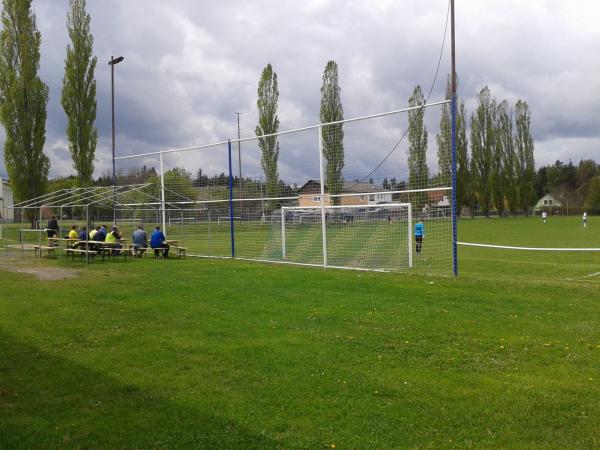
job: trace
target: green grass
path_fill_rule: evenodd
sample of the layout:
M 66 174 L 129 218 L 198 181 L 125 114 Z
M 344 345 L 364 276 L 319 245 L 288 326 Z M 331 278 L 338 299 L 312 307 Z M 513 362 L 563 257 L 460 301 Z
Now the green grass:
M 59 260 L 22 263 L 31 268 L 60 268 L 80 271 L 78 278 L 42 282 L 29 275 L 0 270 L 0 448 L 332 448 L 485 448 L 599 448 L 600 378 L 599 277 L 585 277 L 600 270 L 600 259 L 594 254 L 540 254 L 460 247 L 461 278 L 423 276 L 417 273 L 379 274 L 213 260 L 141 260 L 87 265 Z M 566 218 L 543 225 L 533 219 L 461 221 L 460 240 L 498 244 L 541 246 L 600 246 L 593 220 L 584 232 L 576 219 Z

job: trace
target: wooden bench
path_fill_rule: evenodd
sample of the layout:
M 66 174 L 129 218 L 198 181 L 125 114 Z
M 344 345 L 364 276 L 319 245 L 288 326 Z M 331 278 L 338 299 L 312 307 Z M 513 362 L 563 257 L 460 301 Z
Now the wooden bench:
M 42 255 L 42 251 L 47 250 L 49 259 L 51 254 L 54 260 L 56 257 L 56 251 L 57 247 L 53 246 L 45 246 L 35 245 L 34 248 L 36 258 L 39 251 L 39 255 L 41 259 Z
M 183 247 L 175 246 L 176 254 L 178 258 L 184 258 L 185 260 L 186 254 L 186 247 Z
M 71 255 L 74 262 L 75 256 L 76 254 L 80 255 L 80 258 L 83 259 L 83 256 L 86 255 L 90 258 L 89 259 L 93 260 L 97 253 L 96 251 L 84 249 L 70 248 L 66 248 L 65 251 L 68 260 L 69 255 Z
M 131 248 L 122 248 L 106 247 L 102 247 L 101 251 L 102 261 L 103 263 L 105 255 L 109 259 L 114 256 L 118 257 L 119 256 L 123 256 L 126 262 L 128 257 L 132 258 L 134 254 L 134 250 Z

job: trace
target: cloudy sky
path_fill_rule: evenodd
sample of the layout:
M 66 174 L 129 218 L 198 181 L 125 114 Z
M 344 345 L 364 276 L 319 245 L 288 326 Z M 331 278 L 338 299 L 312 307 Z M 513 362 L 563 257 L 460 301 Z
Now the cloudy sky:
M 97 57 L 98 143 L 96 161 L 96 176 L 110 168 L 111 141 L 109 56 L 125 56 L 125 60 L 115 68 L 117 136 L 117 154 L 123 155 L 204 144 L 237 136 L 235 111 L 241 111 L 241 135 L 252 136 L 256 125 L 256 88 L 261 71 L 270 61 L 279 77 L 281 131 L 318 123 L 320 77 L 328 59 L 338 62 L 345 118 L 356 117 L 406 107 L 412 88 L 419 83 L 428 92 L 433 80 L 443 38 L 448 4 L 446 0 L 304 0 L 203 1 L 191 0 L 88 0 Z M 460 79 L 459 94 L 472 112 L 476 93 L 487 84 L 497 99 L 524 99 L 530 104 L 538 165 L 569 158 L 576 162 L 583 158 L 600 158 L 600 2 L 589 0 L 456 0 L 457 69 Z M 51 159 L 51 176 L 73 173 L 65 135 L 66 119 L 59 101 L 68 36 L 65 27 L 68 0 L 33 0 L 43 41 L 40 76 L 50 87 L 45 151 Z M 357 136 L 374 141 L 385 136 L 389 139 L 375 150 L 364 144 L 348 145 L 347 152 L 355 161 L 352 177 L 371 169 L 402 132 L 402 124 L 395 126 L 383 122 L 346 131 L 349 137 Z M 439 76 L 429 101 L 441 100 L 450 63 L 447 40 Z M 300 149 L 289 158 L 287 170 L 315 174 Z M 186 159 L 172 162 L 192 169 L 202 164 Z M 430 135 L 431 165 L 435 165 L 435 138 Z M 315 142 L 313 130 L 296 142 Z M 431 134 L 435 134 L 436 113 L 431 114 Z M 220 150 L 205 152 L 207 161 Z M 258 159 L 248 148 L 247 160 Z M 5 140 L 0 130 L 0 145 Z M 0 172 L 5 172 L 2 158 Z

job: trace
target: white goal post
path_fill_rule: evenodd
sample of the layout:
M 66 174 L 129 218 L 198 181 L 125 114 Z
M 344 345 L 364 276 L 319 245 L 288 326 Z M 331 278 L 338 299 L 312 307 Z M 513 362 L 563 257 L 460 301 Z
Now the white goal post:
M 311 223 L 319 223 L 324 230 L 333 223 L 337 223 L 357 226 L 362 223 L 375 223 L 387 222 L 391 224 L 401 219 L 406 221 L 406 246 L 408 267 L 413 268 L 412 236 L 413 230 L 412 207 L 411 203 L 384 203 L 373 205 L 351 205 L 319 206 L 281 206 L 281 249 L 283 260 L 287 260 L 286 228 L 292 224 Z M 323 250 L 323 256 L 324 266 L 336 267 L 327 263 L 327 244 L 325 243 Z

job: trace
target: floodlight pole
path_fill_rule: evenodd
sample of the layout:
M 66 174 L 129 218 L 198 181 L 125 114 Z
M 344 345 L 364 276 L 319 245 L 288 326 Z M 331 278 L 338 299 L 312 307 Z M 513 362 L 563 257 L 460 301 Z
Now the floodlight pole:
M 457 198 L 456 194 L 457 184 L 457 160 L 456 135 L 457 117 L 456 72 L 455 47 L 455 23 L 454 0 L 450 0 L 451 16 L 451 119 L 452 117 L 451 132 L 452 158 L 451 157 L 452 173 L 452 241 L 453 263 L 453 272 L 455 277 L 458 277 L 457 229 Z
M 114 195 L 116 183 L 116 177 L 115 154 L 115 120 L 114 97 L 114 66 L 120 62 L 125 58 L 122 56 L 115 58 L 114 59 L 113 55 L 108 63 L 111 67 L 111 99 L 112 121 L 112 176 L 113 198 L 113 224 L 116 223 L 115 197 Z

